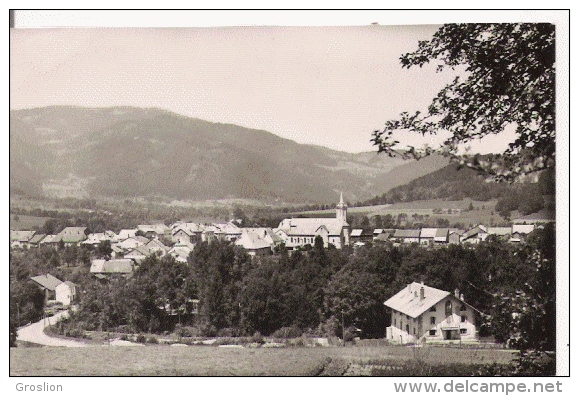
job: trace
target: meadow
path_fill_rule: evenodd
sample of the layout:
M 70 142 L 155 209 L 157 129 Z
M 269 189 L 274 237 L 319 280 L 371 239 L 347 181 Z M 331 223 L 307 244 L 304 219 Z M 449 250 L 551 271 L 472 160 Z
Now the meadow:
M 347 209 L 349 214 L 354 214 L 371 218 L 376 215 L 383 216 L 389 214 L 395 218 L 401 213 L 407 214 L 410 221 L 413 214 L 423 215 L 428 215 L 431 219 L 435 219 L 439 218 L 448 220 L 450 224 L 458 223 L 462 223 L 466 225 L 471 224 L 499 225 L 505 223 L 505 220 L 494 210 L 497 200 L 482 201 L 478 201 L 467 199 L 456 201 L 451 201 L 439 199 L 429 200 L 417 201 L 371 206 L 352 207 Z M 326 210 L 308 211 L 297 213 L 308 217 L 331 217 L 335 216 L 335 208 Z M 448 213 L 448 209 L 455 210 L 460 209 L 460 213 Z M 467 210 L 471 202 L 475 210 Z M 434 213 L 435 209 L 440 209 L 443 213 Z
M 33 348 L 10 348 L 10 376 L 289 376 L 344 375 L 370 375 L 372 367 L 390 367 L 397 368 L 402 364 L 428 366 L 461 365 L 468 367 L 491 363 L 508 364 L 514 356 L 512 351 L 492 349 L 463 349 L 444 347 L 426 347 L 416 353 L 413 348 L 402 346 L 297 347 L 291 348 L 228 348 L 212 346 L 180 346 L 158 345 L 134 346 L 103 346 L 80 348 L 49 347 Z

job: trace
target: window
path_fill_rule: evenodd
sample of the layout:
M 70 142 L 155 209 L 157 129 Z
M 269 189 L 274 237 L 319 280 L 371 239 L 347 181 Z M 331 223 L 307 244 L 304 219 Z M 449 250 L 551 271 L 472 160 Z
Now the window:
M 393 322 L 394 326 L 396 326 L 396 319 L 394 319 Z
M 429 331 L 429 336 L 435 336 L 436 334 L 436 330 L 434 329 Z
M 436 306 L 433 306 L 430 308 L 430 312 L 436 312 Z
M 460 308 L 461 313 L 462 312 L 466 311 L 466 307 L 463 303 Z
M 467 329 L 465 328 L 461 328 L 460 330 L 460 334 L 467 334 Z
M 416 328 L 413 328 L 413 335 L 416 335 Z
M 466 322 L 466 315 L 461 315 L 461 322 Z
M 407 323 L 406 328 L 406 333 L 410 334 L 409 333 L 409 326 Z
M 445 307 L 445 316 L 447 316 L 447 317 L 452 315 L 452 303 L 450 300 L 446 302 Z
M 434 317 L 430 317 L 430 323 L 431 325 L 435 325 L 436 323 L 436 318 Z

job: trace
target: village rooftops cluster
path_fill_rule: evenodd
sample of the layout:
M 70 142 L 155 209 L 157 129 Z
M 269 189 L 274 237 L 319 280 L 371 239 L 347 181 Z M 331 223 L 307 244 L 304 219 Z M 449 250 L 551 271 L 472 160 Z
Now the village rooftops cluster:
M 486 240 L 492 236 L 501 240 L 513 243 L 517 243 L 524 242 L 527 236 L 537 228 L 541 228 L 543 225 L 527 224 L 515 224 L 510 227 L 487 227 L 483 225 L 478 225 L 468 230 L 462 230 L 454 228 L 432 228 L 410 229 L 377 229 L 373 230 L 353 229 L 351 233 L 350 238 L 354 246 L 360 246 L 370 241 L 377 242 L 384 242 L 388 241 L 397 244 L 404 244 L 417 243 L 421 245 L 430 246 L 454 244 L 477 244 Z

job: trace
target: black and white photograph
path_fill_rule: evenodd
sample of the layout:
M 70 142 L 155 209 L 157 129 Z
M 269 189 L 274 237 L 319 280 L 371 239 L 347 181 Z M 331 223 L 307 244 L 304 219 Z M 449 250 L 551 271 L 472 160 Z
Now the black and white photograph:
M 51 11 L 11 10 L 9 41 L 9 248 L 9 377 L 34 377 L 17 381 L 16 391 L 60 391 L 57 377 L 264 377 L 400 377 L 388 391 L 403 392 L 418 377 L 451 377 L 450 390 L 443 380 L 432 391 L 457 392 L 467 376 L 481 379 L 466 383 L 466 391 L 494 392 L 485 377 L 569 377 L 569 10 L 490 13 L 419 11 L 144 11 Z M 516 384 L 517 392 L 561 391 L 560 381 Z M 106 13 L 114 20 L 111 25 L 101 24 Z M 157 23 L 141 24 L 142 17 Z

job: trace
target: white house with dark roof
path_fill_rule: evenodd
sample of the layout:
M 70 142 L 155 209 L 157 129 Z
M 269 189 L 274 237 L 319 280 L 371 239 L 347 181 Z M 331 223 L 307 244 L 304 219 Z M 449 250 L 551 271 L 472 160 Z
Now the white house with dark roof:
M 76 298 L 77 292 L 77 285 L 69 281 L 65 281 L 56 286 L 55 291 L 56 297 L 55 295 L 55 300 L 61 302 L 63 306 L 67 306 L 71 304 Z
M 400 344 L 416 343 L 420 341 L 431 342 L 456 341 L 456 342 L 477 341 L 477 331 L 475 319 L 475 314 L 477 310 L 464 301 L 464 296 L 460 294 L 458 288 L 453 295 L 449 292 L 430 287 L 421 283 L 413 282 L 383 303 L 390 310 L 391 322 L 386 331 L 387 339 Z
M 44 291 L 45 295 L 45 300 L 54 299 L 56 292 L 56 287 L 63 282 L 50 274 L 44 274 L 40 275 L 29 278 Z
M 331 243 L 338 249 L 350 245 L 350 227 L 347 221 L 347 206 L 344 201 L 341 193 L 340 200 L 336 207 L 336 218 L 296 218 L 284 219 L 279 225 L 276 234 L 285 239 L 285 246 L 290 250 L 309 244 L 313 246 L 317 235 L 321 237 L 324 243 L 324 247 L 328 247 Z

